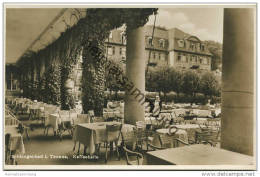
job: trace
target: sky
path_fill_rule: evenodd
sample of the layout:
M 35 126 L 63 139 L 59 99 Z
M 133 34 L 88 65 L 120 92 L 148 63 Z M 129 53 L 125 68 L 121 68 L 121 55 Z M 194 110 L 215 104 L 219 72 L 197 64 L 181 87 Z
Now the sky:
M 44 29 L 55 17 L 59 13 L 61 9 L 47 9 L 35 8 L 25 9 L 18 8 L 14 9 L 6 9 L 6 41 L 6 48 L 5 59 L 7 63 L 11 63 L 16 62 L 19 58 Z M 187 33 L 198 36 L 202 40 L 212 40 L 217 41 L 222 43 L 223 33 L 223 8 L 160 8 L 157 15 L 156 24 L 157 25 L 163 26 L 169 29 L 176 27 L 182 30 Z M 46 46 L 50 40 L 42 39 L 37 42 L 34 48 L 37 48 L 37 46 Z M 150 16 L 149 20 L 147 24 L 153 25 L 154 21 L 154 16 Z M 50 38 L 53 34 L 48 33 L 42 38 Z M 60 29 L 58 31 L 56 28 L 56 33 L 61 31 L 62 28 L 56 27 Z
M 222 43 L 223 33 L 223 8 L 211 8 L 181 8 L 159 9 L 158 14 L 156 18 L 156 25 L 164 26 L 169 29 L 174 27 L 178 28 L 187 33 L 198 36 L 202 40 L 213 40 Z M 153 25 L 154 21 L 154 16 L 150 16 L 148 24 Z

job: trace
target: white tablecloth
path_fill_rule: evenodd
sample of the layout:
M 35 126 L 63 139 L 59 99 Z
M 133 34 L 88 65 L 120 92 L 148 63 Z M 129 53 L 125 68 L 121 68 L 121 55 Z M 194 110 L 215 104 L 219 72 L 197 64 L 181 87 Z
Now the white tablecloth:
M 5 126 L 5 134 L 11 134 L 11 143 L 10 150 L 15 151 L 17 152 L 15 153 L 19 153 L 23 154 L 25 153 L 25 149 L 23 141 L 23 138 L 21 134 L 19 132 L 18 134 L 17 126 Z
M 153 140 L 152 144 L 156 146 L 160 147 L 160 143 L 159 138 L 160 135 L 167 136 L 171 136 L 172 138 L 172 143 L 171 147 L 176 147 L 176 143 L 177 144 L 174 140 L 174 138 L 177 138 L 185 142 L 188 142 L 188 136 L 186 131 L 184 130 L 177 130 L 174 135 L 169 135 L 168 132 L 169 134 L 169 129 L 159 129 L 155 131 L 157 132 L 156 133 L 153 139 Z M 184 146 L 180 144 L 179 144 L 178 146 Z M 172 131 L 174 131 L 173 129 Z
M 45 122 L 45 126 L 50 126 L 55 130 L 53 131 L 57 131 L 58 129 L 58 125 L 62 123 L 60 122 L 67 121 L 71 121 L 72 125 L 73 124 L 73 120 L 69 117 L 69 114 L 65 116 L 63 114 L 61 118 L 60 115 L 57 113 L 54 114 L 50 114 L 46 119 Z
M 98 144 L 104 142 L 106 137 L 106 125 L 121 124 L 118 122 L 97 122 L 95 123 L 91 123 L 79 124 L 77 125 L 73 135 L 73 140 L 75 143 L 78 142 L 82 144 L 87 147 L 87 151 L 89 154 L 93 154 L 95 151 L 95 144 Z M 124 132 L 126 133 L 132 130 L 133 129 L 133 125 L 125 124 L 123 124 L 122 128 L 122 132 Z

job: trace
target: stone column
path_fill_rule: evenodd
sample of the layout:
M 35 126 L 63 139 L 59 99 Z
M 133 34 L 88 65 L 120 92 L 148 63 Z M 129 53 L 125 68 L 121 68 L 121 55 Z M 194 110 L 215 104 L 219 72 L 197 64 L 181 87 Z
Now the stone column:
M 224 23 L 223 58 L 223 74 L 222 79 L 223 83 L 222 94 L 222 108 L 221 129 L 222 127 L 221 136 L 221 148 L 249 155 L 254 155 L 255 139 L 255 104 L 255 54 L 255 9 L 246 8 L 240 9 L 228 8 L 224 10 Z
M 127 36 L 126 57 L 126 76 L 129 82 L 132 82 L 132 87 L 127 87 L 132 89 L 126 89 L 125 93 L 125 100 L 124 115 L 125 123 L 135 124 L 137 120 L 138 121 L 144 121 L 144 106 L 143 101 L 144 103 L 145 85 L 145 43 L 144 30 L 143 26 L 138 28 L 127 32 Z

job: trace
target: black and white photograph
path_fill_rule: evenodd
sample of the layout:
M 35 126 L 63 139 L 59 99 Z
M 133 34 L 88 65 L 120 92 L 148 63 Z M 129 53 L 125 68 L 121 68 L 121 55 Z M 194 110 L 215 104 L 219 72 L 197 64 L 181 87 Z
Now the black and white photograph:
M 104 170 L 108 169 L 121 170 L 256 170 L 257 141 L 256 136 L 257 129 L 256 110 L 256 61 L 257 25 L 256 21 L 257 7 L 256 3 L 241 4 L 199 4 L 169 5 L 157 4 L 138 5 L 44 4 L 5 3 L 3 7 L 4 23 L 3 109 L 3 170 Z

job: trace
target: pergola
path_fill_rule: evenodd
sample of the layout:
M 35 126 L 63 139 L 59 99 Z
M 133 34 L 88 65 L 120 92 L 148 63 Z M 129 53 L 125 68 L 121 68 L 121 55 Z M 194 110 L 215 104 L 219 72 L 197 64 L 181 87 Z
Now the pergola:
M 221 135 L 221 148 L 249 155 L 255 155 L 255 130 L 256 126 L 255 111 L 255 66 L 255 28 L 255 10 L 248 8 L 239 9 L 233 8 L 226 8 L 224 11 L 224 30 L 223 53 L 222 100 Z M 145 45 L 144 30 L 141 24 L 140 26 L 127 31 L 126 70 L 126 76 L 141 93 L 145 93 Z M 144 120 L 144 105 L 140 103 L 134 94 L 132 89 L 126 90 L 125 101 L 125 109 L 124 114 L 125 122 L 133 124 L 137 121 Z M 146 17 L 150 15 L 152 13 L 148 13 Z

